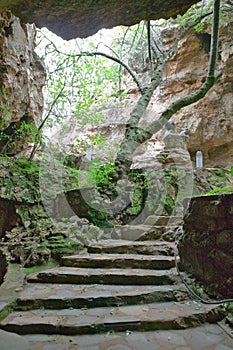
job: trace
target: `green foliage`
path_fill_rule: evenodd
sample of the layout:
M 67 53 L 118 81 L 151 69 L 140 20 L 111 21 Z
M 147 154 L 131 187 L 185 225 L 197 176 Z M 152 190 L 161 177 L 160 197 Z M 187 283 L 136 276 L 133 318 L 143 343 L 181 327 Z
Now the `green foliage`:
M 208 4 L 204 6 L 200 5 L 200 3 L 192 5 L 184 15 L 178 15 L 175 20 L 175 22 L 178 26 L 179 30 L 183 29 L 187 27 L 187 25 L 195 24 L 196 21 L 202 16 L 208 13 L 212 7 L 213 6 L 213 2 L 209 2 Z M 203 22 L 204 21 L 200 21 L 195 27 L 195 30 L 198 32 L 204 31 L 203 30 L 206 24 L 211 24 L 212 22 L 212 18 L 208 18 Z
M 106 163 L 107 164 L 95 162 L 93 166 L 91 168 L 94 173 L 95 173 L 96 177 L 96 181 L 97 187 L 99 190 L 103 190 L 104 188 L 108 189 L 111 185 L 112 188 L 112 182 L 114 175 L 115 171 L 114 162 Z
M 19 128 L 17 129 L 16 133 L 18 136 L 20 142 L 24 141 L 25 143 L 25 139 L 29 142 L 35 142 L 36 136 L 38 133 L 38 128 L 32 122 L 28 123 L 24 121 L 22 121 Z
M 0 310 L 0 321 L 1 321 L 5 318 L 14 310 L 17 305 L 17 300 L 13 300 L 12 302 L 8 304 Z
M 93 37 L 86 39 L 77 39 L 65 45 L 60 39 L 48 32 L 38 31 L 37 38 L 39 42 L 37 48 L 38 54 L 44 59 L 47 70 L 46 113 L 50 110 L 50 115 L 47 125 L 52 126 L 57 123 L 63 122 L 69 117 L 74 117 L 80 125 L 90 124 L 94 127 L 100 124 L 103 120 L 104 116 L 101 110 L 101 106 L 105 105 L 109 100 L 118 90 L 118 67 L 117 63 L 107 60 L 106 58 L 95 56 L 88 57 L 85 53 L 98 51 L 98 46 L 101 41 L 101 34 L 97 34 Z M 54 105 L 54 100 L 59 97 Z
M 13 172 L 16 171 L 20 173 L 24 173 L 26 175 L 31 175 L 38 176 L 39 174 L 39 164 L 33 161 L 28 161 L 26 157 L 22 157 L 22 158 L 17 159 L 11 167 L 11 171 Z
M 130 207 L 126 209 L 127 214 L 134 215 L 135 215 L 139 214 L 142 209 L 143 201 L 143 188 L 142 188 L 138 186 L 136 187 L 135 187 L 133 192 L 130 198 Z
M 230 186 L 226 187 L 222 187 L 224 188 L 218 187 L 217 187 L 210 191 L 205 194 L 207 195 L 220 194 L 224 194 L 233 193 L 233 186 Z
M 80 170 L 78 171 L 79 175 L 79 187 L 96 187 L 98 191 L 103 192 L 106 190 L 109 190 L 115 192 L 115 186 L 112 182 L 115 172 L 114 162 L 104 163 L 97 159 L 94 160 L 89 162 L 89 165 L 88 170 Z
M 228 314 L 232 315 L 233 317 L 233 302 L 230 302 L 225 304 L 225 308 Z
M 9 125 L 4 131 L 0 131 L 0 133 L 1 153 L 6 155 L 9 154 L 9 155 L 14 154 L 18 151 L 24 148 L 24 147 L 27 142 L 31 143 L 35 142 L 38 135 L 38 130 L 36 126 L 34 124 L 33 120 L 29 119 L 30 120 L 24 120 L 23 118 L 18 122 L 14 122 Z
M 173 198 L 168 196 L 167 195 L 165 199 L 164 208 L 165 210 L 168 215 L 171 215 L 175 206 L 175 202 Z
M 108 214 L 106 212 L 102 212 L 93 208 L 89 208 L 88 213 L 90 220 L 93 224 L 99 227 L 111 227 L 111 225 L 108 220 Z

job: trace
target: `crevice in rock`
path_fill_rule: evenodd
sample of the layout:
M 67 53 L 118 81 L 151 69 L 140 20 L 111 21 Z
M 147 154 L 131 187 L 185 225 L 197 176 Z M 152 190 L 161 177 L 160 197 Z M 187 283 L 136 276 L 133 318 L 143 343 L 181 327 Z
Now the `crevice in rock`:
M 197 35 L 200 41 L 201 47 L 201 49 L 205 51 L 207 53 L 211 52 L 210 51 L 211 37 L 212 36 L 208 33 L 200 33 Z

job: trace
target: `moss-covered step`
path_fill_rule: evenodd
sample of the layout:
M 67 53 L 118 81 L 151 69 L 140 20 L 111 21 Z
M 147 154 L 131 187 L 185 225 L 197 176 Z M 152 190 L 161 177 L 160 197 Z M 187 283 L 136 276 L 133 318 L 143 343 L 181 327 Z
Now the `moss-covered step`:
M 174 302 L 158 303 L 113 307 L 82 309 L 44 310 L 18 311 L 14 312 L 7 316 L 0 324 L 0 328 L 4 330 L 21 334 L 89 334 L 105 332 L 113 330 L 116 331 L 139 331 L 174 329 L 183 329 L 201 324 L 207 322 L 218 322 L 223 316 L 221 309 L 215 305 L 199 305 L 191 301 L 184 304 Z
M 167 270 L 132 269 L 131 268 L 125 269 L 116 269 L 85 268 L 63 267 L 59 267 L 46 270 L 36 273 L 28 275 L 27 280 L 28 282 L 49 283 L 57 283 L 80 284 L 106 284 L 129 285 L 158 285 L 175 284 L 175 277 L 177 273 L 175 268 Z
M 87 249 L 89 253 L 94 253 L 123 254 L 135 254 L 152 255 L 156 256 L 157 255 L 174 256 L 174 250 L 175 246 L 174 242 L 152 241 L 141 241 L 119 240 L 115 240 L 109 239 L 107 240 L 102 240 L 97 243 L 90 244 Z
M 77 285 L 67 284 L 63 285 L 59 284 L 43 284 L 38 283 L 34 284 L 28 284 L 23 292 L 19 295 L 15 309 L 20 310 L 27 310 L 41 308 L 49 309 L 76 308 L 91 308 L 96 307 L 128 305 L 152 302 L 159 302 L 176 300 L 176 294 L 180 298 L 181 294 L 187 298 L 186 292 L 180 287 L 172 285 L 161 286 L 147 285 L 149 286 L 128 285 L 123 286 L 115 285 Z
M 128 254 L 90 254 L 86 255 L 79 255 L 63 256 L 61 261 L 61 265 L 69 267 L 83 267 L 106 268 L 127 268 L 154 269 L 167 269 L 171 268 L 175 266 L 175 262 L 173 257 L 167 256 L 156 256 Z

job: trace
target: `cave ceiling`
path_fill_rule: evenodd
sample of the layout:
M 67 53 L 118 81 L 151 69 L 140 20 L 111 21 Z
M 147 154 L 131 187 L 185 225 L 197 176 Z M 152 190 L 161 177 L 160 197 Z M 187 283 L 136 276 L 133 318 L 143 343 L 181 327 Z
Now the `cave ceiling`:
M 87 37 L 95 33 L 102 28 L 111 28 L 118 25 L 124 25 L 129 26 L 144 20 L 155 20 L 161 18 L 175 17 L 179 13 L 183 13 L 193 4 L 199 2 L 194 0 L 170 0 L 166 1 L 162 0 L 123 0 L 119 1 L 113 0 L 43 0 L 39 1 L 21 0 L 0 0 L 0 11 L 10 10 L 25 23 L 35 23 L 37 27 L 46 27 L 53 32 L 67 40 L 78 37 Z

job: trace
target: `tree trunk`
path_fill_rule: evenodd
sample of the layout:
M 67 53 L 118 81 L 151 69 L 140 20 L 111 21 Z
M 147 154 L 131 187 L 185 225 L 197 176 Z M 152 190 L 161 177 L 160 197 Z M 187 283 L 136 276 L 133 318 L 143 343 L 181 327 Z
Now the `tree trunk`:
M 150 126 L 150 130 L 143 130 L 138 128 L 138 124 L 143 114 L 146 110 L 156 88 L 158 87 L 162 80 L 162 74 L 165 62 L 159 61 L 155 77 L 151 82 L 151 84 L 144 90 L 135 107 L 131 113 L 130 118 L 126 126 L 125 135 L 115 162 L 118 178 L 120 178 L 129 171 L 133 158 L 133 154 L 137 147 L 152 137 L 152 135 L 160 130 L 174 114 L 182 108 L 192 104 L 203 98 L 214 84 L 220 75 L 216 77 L 215 74 L 215 69 L 218 51 L 219 13 L 220 15 L 220 0 L 215 0 L 214 5 L 212 31 L 210 56 L 209 60 L 208 71 L 205 81 L 201 87 L 196 91 L 188 96 L 179 99 L 171 104 Z

